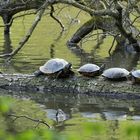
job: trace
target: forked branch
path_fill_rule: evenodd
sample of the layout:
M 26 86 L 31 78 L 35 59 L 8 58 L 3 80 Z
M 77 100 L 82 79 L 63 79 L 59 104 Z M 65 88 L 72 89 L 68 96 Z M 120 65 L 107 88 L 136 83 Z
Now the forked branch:
M 39 124 L 44 124 L 45 125 L 49 128 L 51 128 L 51 126 L 43 120 L 35 119 L 34 119 L 30 117 L 25 115 L 21 115 L 9 114 L 8 116 L 10 117 L 14 117 L 14 121 L 20 118 L 25 118 L 29 120 L 33 121 L 37 123 L 37 124 L 36 128 Z
M 54 7 L 52 5 L 50 6 L 51 8 L 50 16 L 59 24 L 62 29 L 63 32 L 64 30 L 65 29 L 63 24 L 62 24 L 60 20 L 53 15 L 54 11 Z

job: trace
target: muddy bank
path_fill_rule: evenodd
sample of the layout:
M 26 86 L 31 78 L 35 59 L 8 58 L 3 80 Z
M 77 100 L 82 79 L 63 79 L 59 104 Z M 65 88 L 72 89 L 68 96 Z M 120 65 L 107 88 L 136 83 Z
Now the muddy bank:
M 132 85 L 131 81 L 119 81 L 121 82 L 113 81 L 109 81 L 104 79 L 103 77 L 89 78 L 77 76 L 74 76 L 70 78 L 64 79 L 53 79 L 47 78 L 46 76 L 36 77 L 32 76 L 34 75 L 13 74 L 1 74 L 0 77 L 0 88 L 3 89 L 15 91 L 32 91 L 36 92 L 55 93 L 65 93 L 84 94 L 100 96 L 109 96 L 113 98 L 140 98 L 140 85 Z

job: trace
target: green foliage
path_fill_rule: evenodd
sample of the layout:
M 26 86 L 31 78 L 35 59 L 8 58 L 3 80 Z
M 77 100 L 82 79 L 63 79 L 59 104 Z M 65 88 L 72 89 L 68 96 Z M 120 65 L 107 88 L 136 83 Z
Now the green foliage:
M 120 126 L 120 134 L 122 138 L 127 138 L 127 140 L 133 140 L 131 139 L 136 140 L 140 137 L 140 123 L 136 121 L 137 122 L 125 121 L 127 122 L 122 122 Z
M 140 126 L 139 125 L 137 126 L 130 126 L 132 125 L 128 126 L 126 130 L 126 134 L 129 136 L 135 135 L 139 136 L 140 134 Z
M 36 132 L 31 130 L 27 130 L 29 131 L 26 131 L 22 133 L 17 135 L 16 138 L 16 139 L 23 140 L 37 140 L 41 139 L 41 135 L 40 137 L 39 134 Z
M 0 111 L 1 113 L 5 113 L 9 111 L 11 107 L 12 103 L 11 102 L 11 98 L 5 97 L 0 97 Z
M 103 135 L 105 132 L 106 128 L 104 124 L 100 122 L 101 123 L 97 122 L 93 122 L 95 123 L 85 123 L 84 126 L 85 130 L 84 128 L 86 134 L 92 135 L 90 134 L 99 135 Z

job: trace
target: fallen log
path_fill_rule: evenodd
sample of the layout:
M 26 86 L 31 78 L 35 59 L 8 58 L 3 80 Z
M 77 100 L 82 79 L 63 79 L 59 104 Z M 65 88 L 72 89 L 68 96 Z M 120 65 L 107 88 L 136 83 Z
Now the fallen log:
M 131 98 L 129 99 L 136 98 L 140 98 L 140 85 L 134 85 L 130 82 L 132 81 L 119 81 L 121 82 L 111 81 L 105 80 L 104 78 L 100 76 L 95 78 L 90 78 L 78 76 L 74 76 L 69 78 L 63 79 L 55 79 L 49 78 L 45 76 L 35 77 L 34 75 L 20 74 L 0 74 L 0 88 L 3 89 L 15 91 L 25 91 L 29 92 L 33 91 L 34 92 L 53 93 L 69 93 L 80 94 L 84 94 L 109 97 L 118 98 Z

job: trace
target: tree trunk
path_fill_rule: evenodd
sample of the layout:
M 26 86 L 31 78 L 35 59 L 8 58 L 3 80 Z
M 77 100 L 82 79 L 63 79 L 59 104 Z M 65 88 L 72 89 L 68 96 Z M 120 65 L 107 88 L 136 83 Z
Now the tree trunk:
M 128 33 L 123 26 L 123 17 L 121 16 L 123 16 L 122 12 L 123 10 L 121 6 L 119 5 L 118 4 L 118 8 L 117 11 L 118 9 L 118 14 L 119 14 L 117 18 L 116 19 L 116 25 L 118 28 L 121 34 L 127 39 L 128 39 L 130 46 L 132 44 L 133 47 L 136 52 L 140 52 L 140 47 L 136 38 L 134 37 L 133 36 L 132 32 Z
M 12 15 L 10 15 L 6 13 L 2 15 L 3 22 L 5 26 L 4 29 L 4 33 L 5 35 L 10 33 L 10 26 L 12 25 L 9 24 L 12 18 Z
M 68 42 L 68 45 L 71 46 L 72 46 L 80 42 L 84 37 L 90 33 L 95 30 L 101 29 L 104 32 L 112 32 L 117 35 L 119 32 L 118 28 L 116 27 L 115 20 L 113 18 L 109 17 L 101 17 L 103 18 L 97 17 L 92 17 L 91 19 L 86 22 L 79 28 Z
M 17 91 L 40 92 L 51 93 L 65 93 L 84 94 L 100 96 L 110 96 L 114 98 L 122 97 L 135 98 L 140 98 L 140 86 L 138 85 L 132 85 L 131 81 L 120 81 L 122 82 L 110 81 L 106 80 L 102 77 L 100 76 L 95 78 L 91 78 L 75 76 L 65 79 L 52 79 L 45 76 L 36 77 L 33 75 L 10 74 L 1 74 L 0 77 L 0 88 L 3 89 L 15 91 Z

